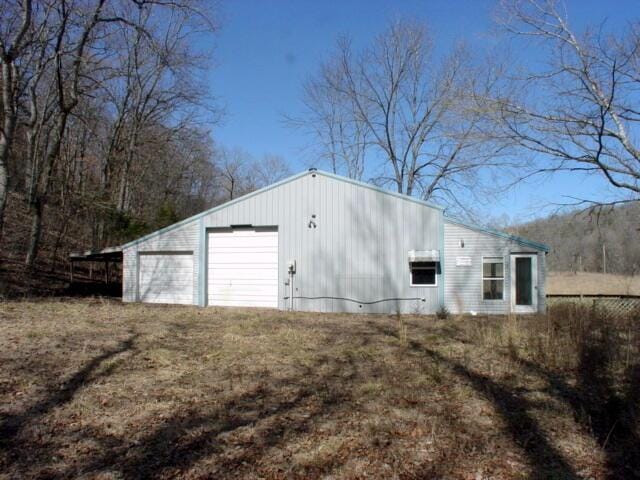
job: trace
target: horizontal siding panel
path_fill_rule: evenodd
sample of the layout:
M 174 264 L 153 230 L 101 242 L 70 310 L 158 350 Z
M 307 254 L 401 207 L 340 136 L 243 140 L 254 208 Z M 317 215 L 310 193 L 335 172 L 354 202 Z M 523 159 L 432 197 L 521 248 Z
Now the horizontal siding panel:
M 464 226 L 445 221 L 445 302 L 448 310 L 455 313 L 472 312 L 491 314 L 505 314 L 511 312 L 510 297 L 510 253 L 528 251 L 535 253 L 531 248 L 525 247 L 509 239 L 477 231 Z M 492 256 L 504 258 L 504 300 L 483 300 L 482 291 L 482 258 Z M 544 290 L 544 277 L 541 273 L 545 253 L 539 252 L 538 260 L 539 303 L 541 294 Z M 471 266 L 456 266 L 456 257 L 471 257 Z M 462 239 L 464 247 L 459 244 Z

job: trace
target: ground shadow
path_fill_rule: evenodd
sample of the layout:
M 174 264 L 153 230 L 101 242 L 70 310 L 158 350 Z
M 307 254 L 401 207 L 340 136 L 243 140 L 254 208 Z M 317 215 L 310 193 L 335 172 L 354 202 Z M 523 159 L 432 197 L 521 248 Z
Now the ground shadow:
M 550 387 L 547 393 L 567 403 L 572 409 L 575 420 L 586 428 L 602 448 L 605 453 L 610 478 L 627 478 L 640 476 L 640 438 L 637 430 L 640 424 L 640 363 L 630 366 L 623 380 L 624 387 L 619 393 L 615 387 L 610 369 L 611 358 L 607 335 L 602 336 L 589 336 L 582 346 L 578 368 L 576 385 L 572 386 L 564 376 L 550 370 L 539 364 L 520 357 L 513 358 L 523 367 L 546 380 Z
M 579 478 L 572 466 L 566 461 L 562 455 L 551 443 L 537 422 L 528 412 L 533 407 L 519 393 L 508 387 L 502 385 L 486 376 L 471 370 L 459 363 L 446 357 L 414 340 L 410 340 L 407 345 L 409 349 L 445 366 L 471 386 L 475 392 L 489 400 L 505 423 L 507 430 L 513 441 L 523 452 L 528 459 L 532 469 L 531 478 L 542 479 L 554 478 L 570 480 Z M 370 326 L 377 328 L 380 332 L 397 338 L 397 333 L 388 326 L 370 322 Z
M 15 449 L 14 439 L 28 422 L 32 422 L 45 415 L 55 408 L 64 405 L 71 401 L 79 390 L 90 383 L 89 379 L 94 372 L 107 360 L 132 349 L 138 334 L 133 334 L 114 349 L 106 351 L 90 360 L 82 369 L 78 371 L 63 383 L 59 390 L 53 391 L 42 400 L 36 403 L 20 414 L 7 416 L 0 425 L 0 450 L 11 448 Z M 110 371 L 105 371 L 101 376 L 107 376 Z
M 307 432 L 318 418 L 329 415 L 351 399 L 346 382 L 341 389 L 334 379 L 349 379 L 356 375 L 357 366 L 351 358 L 341 360 L 322 357 L 314 365 L 301 367 L 298 375 L 279 379 L 267 378 L 253 390 L 240 393 L 208 410 L 176 411 L 173 416 L 141 438 L 131 442 L 131 438 L 117 438 L 92 429 L 84 430 L 83 435 L 100 444 L 102 453 L 74 466 L 58 476 L 63 478 L 104 473 L 116 473 L 118 478 L 141 479 L 178 476 L 193 467 L 199 460 L 217 454 L 214 465 L 207 465 L 205 473 L 211 475 L 245 471 L 250 472 L 269 448 L 290 441 Z M 254 427 L 254 433 L 242 444 L 228 444 L 224 434 L 240 431 L 244 427 Z M 319 471 L 335 468 L 337 464 L 319 464 L 312 467 Z

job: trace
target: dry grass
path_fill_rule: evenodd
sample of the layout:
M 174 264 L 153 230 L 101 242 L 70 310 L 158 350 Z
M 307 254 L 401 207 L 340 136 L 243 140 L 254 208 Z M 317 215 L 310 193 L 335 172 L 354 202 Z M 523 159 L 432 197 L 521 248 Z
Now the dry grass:
M 561 295 L 559 294 L 572 295 L 640 295 L 640 276 L 632 276 L 612 274 L 606 274 L 594 272 L 581 272 L 577 273 L 569 272 L 551 272 L 547 278 L 546 289 L 546 293 L 550 295 Z
M 441 320 L 429 317 L 390 317 L 292 313 L 273 311 L 130 305 L 113 301 L 42 301 L 0 303 L 0 478 L 393 478 L 628 478 L 640 474 L 638 443 L 640 384 L 638 323 L 625 319 L 606 325 L 589 312 L 567 307 L 542 318 L 464 318 Z

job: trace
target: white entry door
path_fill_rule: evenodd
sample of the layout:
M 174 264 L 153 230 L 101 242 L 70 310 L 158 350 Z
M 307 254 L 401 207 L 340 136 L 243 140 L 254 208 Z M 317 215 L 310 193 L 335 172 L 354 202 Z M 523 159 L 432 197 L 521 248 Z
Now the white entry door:
M 178 304 L 192 304 L 194 288 L 193 259 L 193 252 L 147 252 L 139 254 L 139 301 L 144 302 Z
M 278 232 L 273 229 L 237 229 L 235 230 L 211 231 L 208 235 L 208 252 L 207 295 L 208 305 L 229 306 L 266 307 L 278 308 Z
M 511 308 L 513 313 L 533 313 L 537 312 L 538 306 L 537 254 L 512 254 L 510 263 L 511 295 Z

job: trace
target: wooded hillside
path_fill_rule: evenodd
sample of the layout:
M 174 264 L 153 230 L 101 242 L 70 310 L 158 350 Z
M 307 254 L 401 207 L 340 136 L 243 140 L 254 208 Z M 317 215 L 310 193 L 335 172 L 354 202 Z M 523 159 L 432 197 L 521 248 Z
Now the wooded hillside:
M 615 273 L 634 275 L 640 273 L 640 204 L 632 204 L 611 209 L 604 209 L 599 212 L 576 212 L 556 215 L 512 228 L 514 233 L 549 245 L 550 249 L 547 259 L 547 266 L 550 271 L 579 271 L 600 272 Z
M 17 0 L 3 3 L 0 21 L 0 278 L 0 295 L 27 277 L 53 284 L 64 275 L 69 251 L 100 248 L 120 244 L 286 176 L 289 168 L 280 157 L 266 156 L 258 161 L 242 151 L 226 149 L 214 143 L 212 132 L 222 115 L 205 79 L 212 55 L 199 45 L 211 42 L 217 28 L 211 4 L 194 0 L 158 0 L 151 2 L 128 0 Z

